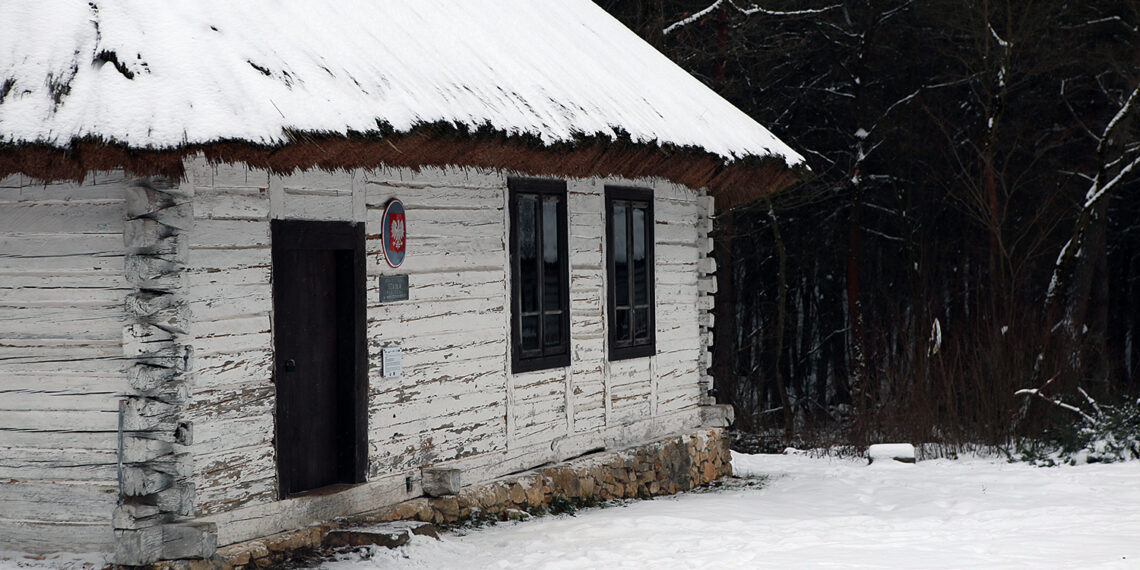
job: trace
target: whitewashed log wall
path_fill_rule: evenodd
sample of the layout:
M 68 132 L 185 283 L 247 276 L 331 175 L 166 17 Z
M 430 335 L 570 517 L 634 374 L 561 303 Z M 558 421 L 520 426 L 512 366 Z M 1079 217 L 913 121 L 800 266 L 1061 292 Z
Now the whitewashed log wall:
M 404 498 L 404 476 L 412 477 L 417 495 L 421 467 L 439 465 L 461 468 L 464 483 L 473 483 L 604 447 L 615 447 L 697 426 L 707 384 L 712 264 L 708 256 L 711 200 L 690 189 L 658 181 L 570 180 L 568 200 L 571 278 L 571 367 L 515 375 L 509 372 L 509 276 L 506 173 L 454 168 L 301 173 L 284 177 L 236 165 L 210 165 L 200 158 L 188 161 L 188 178 L 171 191 L 184 197 L 162 208 L 183 204 L 176 253 L 176 303 L 126 303 L 140 286 L 127 280 L 123 228 L 128 227 L 132 255 L 163 253 L 136 239 L 168 239 L 170 232 L 137 221 L 125 198 L 139 199 L 138 182 L 113 175 L 92 175 L 84 185 L 28 185 L 18 178 L 5 180 L 0 188 L 0 481 L 0 533 L 18 537 L 13 546 L 37 551 L 36 541 L 57 541 L 58 533 L 37 533 L 37 525 L 73 524 L 76 543 L 106 549 L 112 540 L 110 517 L 116 506 L 116 411 L 120 398 L 144 403 L 158 396 L 132 387 L 123 331 L 164 332 L 191 357 L 184 377 L 194 387 L 174 390 L 171 417 L 188 430 L 167 453 L 187 449 L 192 455 L 192 477 L 181 479 L 190 461 L 158 461 L 140 473 L 142 483 L 185 490 L 197 520 L 217 521 L 220 545 L 278 531 L 281 527 Z M 369 486 L 302 516 L 287 515 L 290 502 L 276 500 L 270 219 L 350 220 L 366 222 L 369 377 Z M 604 184 L 653 186 L 655 196 L 657 355 L 611 363 L 606 358 Z M 379 216 L 392 197 L 401 198 L 407 211 L 407 260 L 400 269 L 389 268 L 381 252 Z M 403 302 L 379 303 L 378 276 L 408 274 L 410 299 Z M 388 345 L 403 351 L 403 375 L 383 379 L 379 354 Z M 163 417 L 152 416 L 155 430 L 180 438 Z M 176 326 L 152 326 L 157 318 L 174 319 Z M 147 514 L 130 512 L 129 523 Z
M 0 179 L 0 548 L 39 552 L 55 551 L 65 546 L 72 551 L 109 550 L 113 547 L 112 515 L 118 499 L 117 464 L 118 401 L 128 392 L 127 363 L 122 357 L 123 330 L 127 322 L 124 300 L 135 289 L 124 277 L 123 225 L 129 181 L 122 173 L 91 173 L 83 184 L 65 183 L 47 185 L 16 176 Z

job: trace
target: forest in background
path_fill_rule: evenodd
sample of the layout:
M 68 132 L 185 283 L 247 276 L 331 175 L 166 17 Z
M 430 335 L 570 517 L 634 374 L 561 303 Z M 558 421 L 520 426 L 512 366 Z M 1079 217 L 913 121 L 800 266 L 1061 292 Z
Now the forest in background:
M 1139 396 L 1140 254 L 1140 94 L 1140 0 L 1040 1 L 966 0 L 803 1 L 768 0 L 760 6 L 744 0 L 596 0 L 598 4 L 805 156 L 813 174 L 781 194 L 720 214 L 715 239 L 718 285 L 715 321 L 714 372 L 718 400 L 735 405 L 737 430 L 766 435 L 777 446 L 830 438 L 857 445 L 889 439 L 917 442 L 1004 444 L 1017 435 L 1050 436 Z

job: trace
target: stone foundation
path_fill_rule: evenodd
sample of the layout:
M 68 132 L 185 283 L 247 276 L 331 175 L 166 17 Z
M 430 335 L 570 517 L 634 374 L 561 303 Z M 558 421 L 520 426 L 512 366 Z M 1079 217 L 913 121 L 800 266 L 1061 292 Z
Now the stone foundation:
M 596 453 L 555 465 L 464 488 L 458 494 L 432 498 L 423 497 L 346 519 L 279 534 L 264 539 L 223 547 L 211 560 L 169 561 L 156 564 L 153 568 L 165 570 L 239 570 L 247 568 L 271 568 L 292 557 L 320 548 L 329 530 L 399 520 L 412 520 L 451 526 L 472 520 L 507 520 L 527 517 L 532 514 L 590 505 L 609 500 L 643 498 L 686 491 L 732 474 L 728 442 L 721 429 L 703 429 L 696 431 L 617 451 Z

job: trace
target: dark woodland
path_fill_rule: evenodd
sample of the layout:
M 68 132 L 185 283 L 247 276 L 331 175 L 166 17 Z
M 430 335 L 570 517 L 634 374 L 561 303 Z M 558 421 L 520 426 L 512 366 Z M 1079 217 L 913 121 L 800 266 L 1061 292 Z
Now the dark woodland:
M 1043 1 L 951 0 L 829 2 L 720 0 L 598 0 L 598 4 L 804 155 L 813 173 L 781 194 L 719 214 L 714 246 L 718 267 L 714 363 L 718 400 L 736 406 L 736 428 L 784 445 L 834 438 L 857 445 L 887 439 L 919 442 L 1000 444 L 1020 435 L 1038 436 L 1077 417 L 1058 402 L 1084 409 L 1140 396 L 1138 337 L 1140 322 L 1140 94 L 1140 0 Z

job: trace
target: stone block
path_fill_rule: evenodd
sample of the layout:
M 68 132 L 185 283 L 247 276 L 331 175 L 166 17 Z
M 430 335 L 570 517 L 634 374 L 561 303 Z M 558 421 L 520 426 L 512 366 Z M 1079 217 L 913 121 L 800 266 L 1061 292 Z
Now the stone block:
M 422 471 L 422 487 L 425 494 L 436 497 L 459 494 L 461 487 L 461 478 L 459 469 L 449 468 L 436 468 L 424 468 Z
M 458 498 L 454 496 L 448 496 L 432 500 L 432 504 L 434 509 L 443 516 L 446 522 L 454 522 L 459 519 L 460 508 Z
M 540 484 L 534 483 L 526 491 L 526 502 L 528 506 L 533 508 L 542 506 L 544 502 L 545 493 L 543 488 Z
M 518 505 L 522 505 L 526 503 L 526 493 L 521 484 L 516 482 L 511 485 L 508 495 L 509 501 Z

